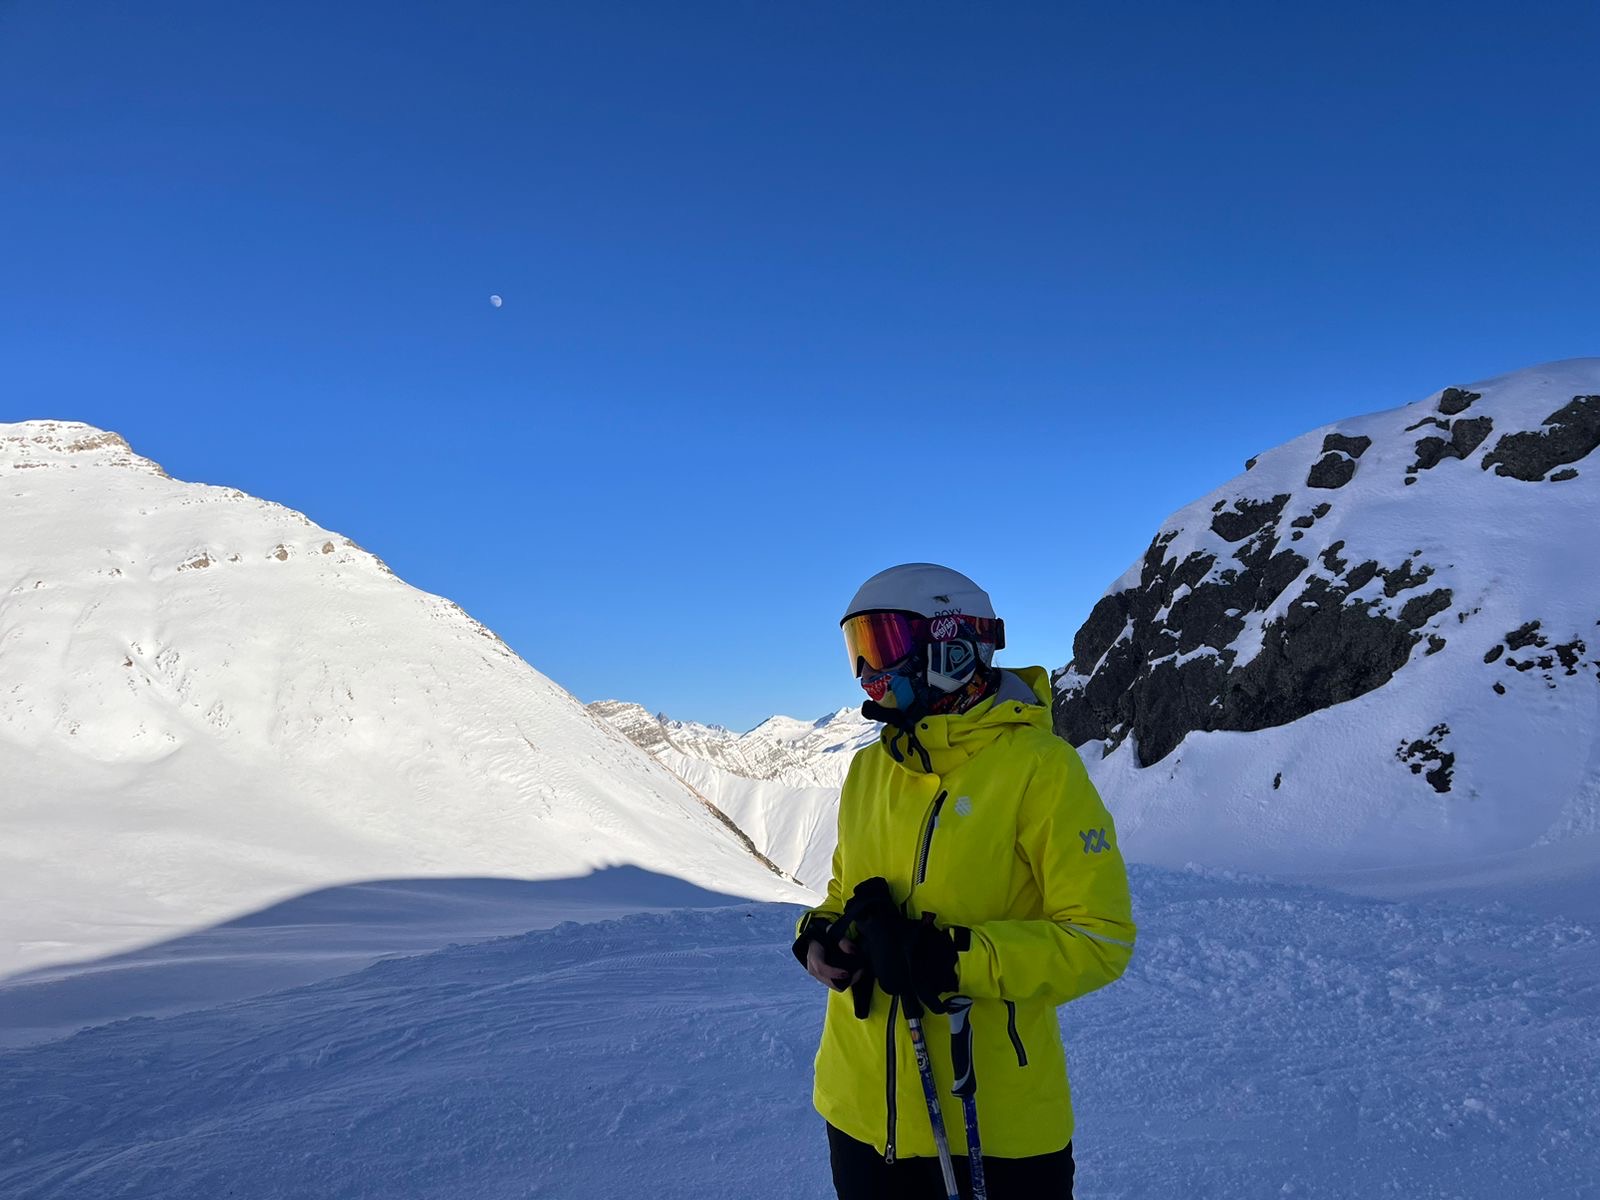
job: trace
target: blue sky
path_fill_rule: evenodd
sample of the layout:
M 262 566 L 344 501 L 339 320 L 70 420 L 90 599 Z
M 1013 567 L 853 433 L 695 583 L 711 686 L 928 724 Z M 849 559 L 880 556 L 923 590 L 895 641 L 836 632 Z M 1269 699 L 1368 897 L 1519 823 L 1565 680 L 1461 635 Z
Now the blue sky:
M 288 504 L 370 548 L 415 585 L 452 597 L 580 698 L 625 697 L 678 716 L 746 727 L 774 710 L 809 716 L 855 702 L 835 622 L 859 580 L 898 560 L 948 561 L 989 587 L 1012 635 L 1005 661 L 1061 666 L 1086 612 L 1174 509 L 1238 473 L 1246 456 L 1319 424 L 1539 361 L 1596 353 L 1599 11 L 1592 4 L 1019 4 L 923 3 L 243 4 L 0 1 L 0 421 L 55 416 L 113 428 L 178 477 L 226 484 Z

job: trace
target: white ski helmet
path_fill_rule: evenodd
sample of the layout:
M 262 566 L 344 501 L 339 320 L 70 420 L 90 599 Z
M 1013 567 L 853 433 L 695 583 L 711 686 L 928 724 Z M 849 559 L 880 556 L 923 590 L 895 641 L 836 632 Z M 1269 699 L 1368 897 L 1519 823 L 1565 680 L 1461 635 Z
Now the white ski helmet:
M 914 613 L 929 618 L 955 613 L 992 620 L 997 619 L 990 596 L 970 578 L 952 569 L 931 563 L 908 563 L 889 568 L 872 576 L 857 591 L 840 621 L 865 611 L 897 611 Z
M 987 593 L 967 576 L 937 564 L 915 563 L 896 566 L 874 575 L 859 588 L 842 619 L 852 670 L 865 681 L 864 665 L 882 671 L 891 664 L 877 659 L 895 657 L 914 649 L 919 653 L 917 691 L 927 688 L 935 694 L 950 693 L 969 684 L 976 672 L 987 670 L 994 651 L 1004 646 L 1004 630 Z M 851 620 L 865 614 L 907 614 L 920 620 L 897 619 L 903 628 L 867 629 L 882 621 Z M 866 661 L 851 647 L 859 641 L 866 646 L 875 642 L 895 648 Z

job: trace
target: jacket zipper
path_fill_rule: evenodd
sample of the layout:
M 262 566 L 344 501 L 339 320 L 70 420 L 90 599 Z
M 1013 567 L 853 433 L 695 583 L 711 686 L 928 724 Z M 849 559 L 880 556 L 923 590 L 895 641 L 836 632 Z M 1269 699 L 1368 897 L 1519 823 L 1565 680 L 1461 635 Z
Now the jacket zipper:
M 896 1075 L 895 1026 L 899 1008 L 899 996 L 894 996 L 888 1014 L 887 1037 L 887 1069 L 886 1073 L 887 1129 L 885 1163 L 893 1164 L 896 1156 Z
M 940 810 L 948 795 L 947 791 L 941 790 L 935 798 L 927 818 L 916 862 L 916 868 L 913 879 L 913 888 L 925 880 L 933 836 Z
M 1028 1062 L 1024 1046 L 1018 1031 L 1016 1021 L 1016 1005 L 1014 1001 L 1006 1000 L 1004 1002 L 1008 1011 L 1008 1033 L 1016 1054 L 1019 1067 L 1026 1067 Z
M 895 1030 L 899 1007 L 899 996 L 892 998 L 888 1017 L 886 1086 L 887 1130 L 885 1163 L 893 1164 L 896 1156 L 896 1075 Z M 948 793 L 942 789 L 935 798 L 927 815 L 918 850 L 913 878 L 912 890 L 925 879 L 932 838 L 940 809 Z

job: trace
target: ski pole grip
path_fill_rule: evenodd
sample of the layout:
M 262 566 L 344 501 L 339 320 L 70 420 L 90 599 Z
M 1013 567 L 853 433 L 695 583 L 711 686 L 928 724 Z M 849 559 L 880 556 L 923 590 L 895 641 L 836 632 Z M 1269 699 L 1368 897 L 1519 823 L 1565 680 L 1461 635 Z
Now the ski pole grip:
M 972 1046 L 972 1030 L 969 1017 L 972 999 L 964 995 L 954 995 L 945 1000 L 945 1008 L 949 1016 L 951 1033 L 951 1054 L 954 1078 L 952 1095 L 963 1097 L 976 1095 L 976 1081 L 973 1069 Z

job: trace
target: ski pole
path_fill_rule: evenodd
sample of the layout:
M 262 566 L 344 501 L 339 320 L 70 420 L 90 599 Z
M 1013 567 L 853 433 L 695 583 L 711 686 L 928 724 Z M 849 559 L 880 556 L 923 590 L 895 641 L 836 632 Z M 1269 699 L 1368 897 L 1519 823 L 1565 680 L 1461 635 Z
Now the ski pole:
M 964 995 L 954 995 L 944 1001 L 951 1028 L 951 1054 L 955 1078 L 952 1093 L 962 1099 L 968 1155 L 972 1200 L 987 1200 L 986 1187 L 980 1141 L 975 1093 L 977 1088 L 972 1053 L 972 1030 L 969 1017 L 972 999 Z
M 921 1022 L 922 1006 L 915 996 L 909 994 L 903 999 L 916 1061 L 923 1088 L 948 1200 L 960 1200 L 954 1169 L 929 1055 Z

